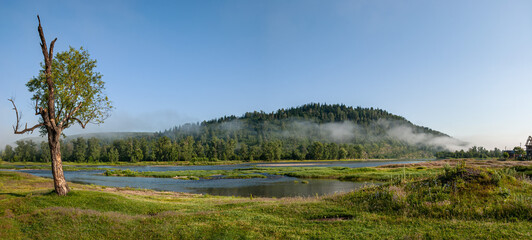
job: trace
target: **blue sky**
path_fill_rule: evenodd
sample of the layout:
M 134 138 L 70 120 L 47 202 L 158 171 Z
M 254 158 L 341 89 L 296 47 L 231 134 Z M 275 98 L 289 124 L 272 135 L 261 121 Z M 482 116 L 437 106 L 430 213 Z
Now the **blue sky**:
M 15 118 L 7 99 L 13 96 L 28 122 L 33 123 L 37 119 L 32 115 L 30 97 L 24 84 L 38 72 L 42 56 L 40 51 L 36 15 L 40 14 L 47 41 L 57 37 L 56 52 L 82 46 L 98 61 L 98 68 L 107 84 L 107 92 L 117 109 L 103 125 L 90 125 L 84 132 L 121 131 L 158 131 L 183 123 L 206 120 L 226 115 L 241 115 L 247 111 L 262 110 L 267 112 L 314 102 L 381 108 L 406 118 L 416 124 L 426 126 L 478 145 L 503 148 L 522 144 L 532 132 L 532 112 L 527 104 L 532 101 L 532 2 L 528 1 L 277 1 L 36 1 L 2 0 L 0 7 L 0 101 L 0 124 L 1 144 L 27 136 L 14 136 L 10 130 Z M 75 128 L 67 130 L 67 134 L 83 132 Z

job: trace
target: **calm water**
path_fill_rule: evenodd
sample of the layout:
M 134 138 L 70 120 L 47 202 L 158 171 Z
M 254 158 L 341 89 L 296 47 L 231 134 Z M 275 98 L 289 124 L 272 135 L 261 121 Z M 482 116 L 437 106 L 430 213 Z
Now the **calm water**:
M 370 182 L 353 182 L 325 179 L 305 179 L 309 184 L 302 184 L 300 179 L 292 177 L 269 175 L 265 178 L 243 179 L 217 179 L 183 180 L 168 178 L 119 177 L 108 177 L 100 175 L 105 171 L 97 170 L 92 170 L 88 171 L 65 171 L 65 176 L 68 181 L 87 184 L 92 184 L 115 187 L 128 187 L 159 190 L 217 195 L 230 196 L 249 196 L 278 197 L 301 196 L 310 196 L 331 194 L 352 191 L 365 185 L 374 184 Z M 226 170 L 253 167 L 264 167 L 287 166 L 291 164 L 298 164 L 302 162 L 295 162 L 293 163 L 276 163 L 273 165 L 269 163 L 258 163 L 231 165 L 193 166 L 101 166 L 104 167 L 122 169 L 129 169 L 137 171 L 167 171 L 190 170 Z M 303 167 L 329 167 L 338 166 L 355 168 L 364 167 L 371 167 L 389 164 L 398 164 L 418 162 L 425 160 L 408 160 L 406 161 L 351 162 L 305 162 Z M 20 170 L 20 171 L 39 176 L 51 178 L 51 170 Z

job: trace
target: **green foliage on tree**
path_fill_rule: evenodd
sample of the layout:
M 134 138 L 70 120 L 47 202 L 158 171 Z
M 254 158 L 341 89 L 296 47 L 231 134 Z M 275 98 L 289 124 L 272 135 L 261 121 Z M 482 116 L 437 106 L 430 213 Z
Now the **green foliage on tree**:
M 109 151 L 108 158 L 109 162 L 118 162 L 119 158 L 119 155 L 118 150 L 117 150 L 113 147 L 111 147 Z
M 16 141 L 16 145 L 14 152 L 14 161 L 19 162 L 35 162 L 39 160 L 38 150 L 37 148 L 37 144 L 31 140 L 27 141 L 23 141 L 19 140 L 20 141 Z
M 508 159 L 510 156 L 508 152 L 504 152 L 503 154 L 503 158 L 506 159 Z
M 86 158 L 87 146 L 86 140 L 80 137 L 75 140 L 74 139 L 74 144 L 73 157 L 75 162 L 86 162 Z
M 14 151 L 11 145 L 6 145 L 2 154 L 3 161 L 13 162 L 14 160 Z
M 526 153 L 524 149 L 520 147 L 516 147 L 518 146 L 514 147 L 514 149 L 513 149 L 516 155 L 521 156 L 525 155 Z
M 84 127 L 89 123 L 102 123 L 109 115 L 112 105 L 105 93 L 105 86 L 100 73 L 95 71 L 97 61 L 90 58 L 89 53 L 82 48 L 78 49 L 70 47 L 68 51 L 59 52 L 53 59 L 51 70 L 51 76 L 54 81 L 55 113 L 55 122 L 61 125 L 63 130 L 76 123 Z M 43 64 L 41 64 L 43 69 L 38 76 L 31 79 L 26 85 L 29 91 L 33 93 L 32 99 L 38 103 L 38 107 L 47 109 L 48 101 L 44 101 L 49 95 L 47 82 Z M 44 124 L 41 128 L 41 133 L 46 134 L 46 127 Z M 42 118 L 40 123 L 44 123 Z
M 526 152 L 523 148 L 515 146 L 513 150 L 514 150 L 515 154 L 515 158 L 519 160 L 522 160 L 526 158 Z
M 323 143 L 319 142 L 313 142 L 311 146 L 309 148 L 309 159 L 315 160 L 319 160 L 325 158 L 323 157 L 324 153 L 324 148 Z
M 87 154 L 86 154 L 88 162 L 96 162 L 100 161 L 101 155 L 101 151 L 100 140 L 96 138 L 92 137 L 93 138 L 88 139 L 87 144 Z
M 41 142 L 40 147 L 40 151 L 41 161 L 44 162 L 50 162 L 51 160 L 51 156 L 50 152 L 49 145 L 47 142 Z
M 435 155 L 436 157 L 441 159 L 450 158 L 480 158 L 478 159 L 487 158 L 498 158 L 503 157 L 503 154 L 501 150 L 496 148 L 492 150 L 488 150 L 482 147 L 473 146 L 466 151 L 462 150 L 458 150 L 454 152 L 449 151 L 445 151 L 437 152 Z
M 158 161 L 170 161 L 172 158 L 172 151 L 173 149 L 172 144 L 170 138 L 166 137 L 161 137 L 157 141 L 156 140 L 154 152 L 155 150 L 155 156 Z

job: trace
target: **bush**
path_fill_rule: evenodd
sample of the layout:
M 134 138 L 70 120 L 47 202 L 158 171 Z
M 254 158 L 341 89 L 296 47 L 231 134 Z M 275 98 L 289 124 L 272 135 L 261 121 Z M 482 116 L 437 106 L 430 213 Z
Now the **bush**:
M 444 165 L 444 173 L 439 176 L 437 180 L 444 184 L 452 185 L 454 186 L 459 185 L 463 186 L 469 183 L 477 183 L 483 185 L 491 185 L 498 186 L 501 179 L 501 177 L 497 172 L 472 168 L 467 168 L 464 161 L 462 161 L 453 168 L 448 165 Z
M 517 173 L 521 173 L 527 175 L 528 177 L 532 177 L 532 166 L 518 166 L 511 168 L 517 172 Z

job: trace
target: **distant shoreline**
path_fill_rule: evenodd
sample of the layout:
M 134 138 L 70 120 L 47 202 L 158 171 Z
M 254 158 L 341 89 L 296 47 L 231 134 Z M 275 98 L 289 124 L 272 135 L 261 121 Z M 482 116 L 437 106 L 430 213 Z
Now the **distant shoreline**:
M 146 161 L 133 163 L 131 162 L 94 162 L 90 163 L 72 162 L 63 162 L 64 166 L 140 166 L 193 166 L 216 165 L 231 165 L 251 163 L 260 164 L 280 164 L 284 162 L 283 166 L 287 166 L 285 163 L 293 163 L 301 167 L 313 163 L 320 164 L 318 163 L 339 162 L 369 162 L 392 161 L 434 161 L 438 159 L 340 159 L 334 160 L 285 160 L 263 161 L 244 161 L 240 160 L 228 161 L 188 161 L 166 162 L 150 162 Z M 0 170 L 5 166 L 14 166 L 18 165 L 31 166 L 50 166 L 50 163 L 42 162 L 10 162 L 0 161 Z M 7 169 L 13 169 L 11 167 Z

